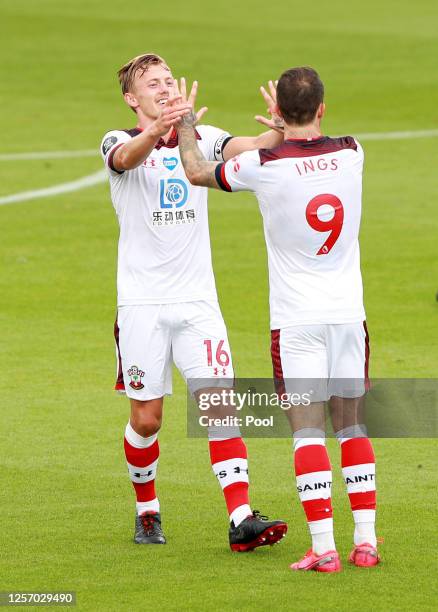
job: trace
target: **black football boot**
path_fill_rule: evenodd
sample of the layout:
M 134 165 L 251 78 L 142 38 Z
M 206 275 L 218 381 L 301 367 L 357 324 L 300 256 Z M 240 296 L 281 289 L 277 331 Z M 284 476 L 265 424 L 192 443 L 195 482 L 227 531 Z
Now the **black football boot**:
M 286 534 L 288 528 L 286 522 L 279 520 L 269 521 L 267 517 L 261 515 L 259 511 L 254 510 L 253 514 L 244 519 L 236 528 L 232 522 L 229 531 L 229 539 L 231 550 L 238 552 L 244 552 L 252 550 L 259 546 L 272 545 L 280 541 Z
M 147 512 L 140 515 L 136 515 L 134 541 L 137 544 L 165 544 L 166 540 L 161 527 L 161 518 L 160 513 L 154 512 Z

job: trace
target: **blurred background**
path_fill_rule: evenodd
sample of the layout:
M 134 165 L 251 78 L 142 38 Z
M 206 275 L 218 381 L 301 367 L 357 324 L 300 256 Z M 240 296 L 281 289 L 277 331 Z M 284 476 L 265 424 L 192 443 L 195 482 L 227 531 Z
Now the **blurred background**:
M 112 331 L 116 308 L 115 278 L 118 228 L 107 185 L 101 177 L 100 141 L 106 130 L 135 127 L 134 115 L 123 103 L 116 76 L 117 69 L 136 54 L 153 51 L 165 57 L 175 76 L 199 81 L 198 104 L 210 107 L 204 121 L 242 136 L 262 132 L 253 115 L 266 112 L 258 87 L 294 65 L 315 66 L 325 83 L 327 111 L 323 133 L 358 136 L 366 153 L 361 249 L 373 376 L 397 378 L 435 378 L 438 368 L 437 295 L 437 231 L 438 41 L 438 4 L 432 0 L 404 2 L 315 1 L 311 3 L 250 1 L 208 3 L 196 1 L 155 3 L 136 0 L 124 4 L 111 0 L 0 0 L 0 178 L 0 377 L 3 552 L 0 589 L 76 589 L 79 609 L 134 610 L 149 604 L 171 609 L 260 609 L 270 604 L 276 609 L 315 609 L 315 593 L 320 593 L 329 608 L 346 609 L 346 588 L 350 607 L 367 595 L 374 608 L 394 607 L 393 593 L 397 591 L 397 609 L 431 606 L 429 564 L 417 553 L 426 554 L 432 526 L 430 496 L 436 481 L 434 466 L 435 441 L 378 441 L 381 530 L 387 542 L 387 564 L 377 570 L 372 588 L 368 576 L 350 570 L 316 588 L 304 576 L 291 576 L 286 565 L 308 545 L 304 522 L 294 489 L 288 440 L 249 440 L 254 505 L 291 521 L 290 541 L 280 547 L 235 559 L 227 550 L 227 522 L 218 486 L 211 473 L 205 441 L 186 439 L 185 387 L 176 373 L 172 398 L 166 403 L 158 483 L 170 545 L 163 551 L 136 550 L 130 543 L 134 503 L 125 469 L 121 440 L 128 413 L 128 402 L 111 391 L 115 367 Z M 239 377 L 271 376 L 266 257 L 258 206 L 252 194 L 210 193 L 210 225 L 217 286 Z M 335 490 L 340 548 L 349 550 L 351 524 L 339 473 Z M 415 525 L 410 510 L 415 499 Z

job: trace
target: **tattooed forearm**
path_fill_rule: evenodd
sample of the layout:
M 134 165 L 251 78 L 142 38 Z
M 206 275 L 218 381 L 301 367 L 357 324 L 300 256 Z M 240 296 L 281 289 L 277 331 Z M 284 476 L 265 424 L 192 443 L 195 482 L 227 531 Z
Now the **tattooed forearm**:
M 197 168 L 198 164 L 206 161 L 197 145 L 195 134 L 194 130 L 192 126 L 185 123 L 178 128 L 178 141 L 181 158 L 185 169 L 190 172 Z
M 178 141 L 181 158 L 186 174 L 192 184 L 215 188 L 220 188 L 215 178 L 215 169 L 218 163 L 206 161 L 197 144 L 194 129 L 194 125 L 197 117 L 193 115 L 194 119 L 189 115 L 185 115 L 178 129 Z
M 181 117 L 181 126 L 194 128 L 196 124 L 197 118 L 197 117 L 193 110 L 192 111 L 186 114 Z

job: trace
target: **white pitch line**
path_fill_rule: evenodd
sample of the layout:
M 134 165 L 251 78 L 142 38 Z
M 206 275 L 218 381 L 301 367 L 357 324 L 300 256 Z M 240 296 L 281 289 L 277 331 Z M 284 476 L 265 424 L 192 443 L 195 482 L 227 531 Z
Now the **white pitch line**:
M 356 134 L 357 140 L 399 140 L 403 139 L 426 138 L 438 137 L 438 129 L 433 129 L 431 130 L 407 131 L 400 131 L 381 133 L 377 132 L 373 133 Z
M 0 197 L 0 205 L 16 203 L 44 197 L 52 196 L 66 193 L 73 192 L 105 182 L 107 179 L 107 174 L 106 170 L 102 170 L 73 181 L 55 185 L 51 187 L 28 191 L 18 193 L 6 196 Z
M 98 149 L 86 149 L 88 150 L 64 151 L 33 152 L 25 153 L 18 153 L 0 154 L 0 161 L 36 160 L 53 159 L 75 158 L 96 157 L 100 154 Z
M 18 193 L 7 196 L 0 197 L 0 205 L 15 203 L 72 192 L 73 192 L 105 182 L 107 178 L 106 170 L 102 170 L 77 180 L 52 186 L 52 187 Z M 98 156 L 98 151 L 94 149 L 86 149 L 88 150 L 66 151 L 38 152 L 22 153 L 0 154 L 0 161 L 4 161 L 48 159 L 76 158 Z M 365 133 L 356 135 L 359 140 L 365 141 L 394 140 L 438 137 L 438 129 L 432 129 L 430 130 L 405 131 Z
M 0 154 L 0 161 L 40 160 L 49 159 L 80 158 L 99 156 L 99 152 L 97 148 L 84 150 L 35 152 L 21 153 L 8 153 Z M 384 132 L 377 132 L 358 134 L 354 134 L 358 139 L 365 140 L 397 140 L 402 139 L 425 138 L 438 137 L 438 129 L 432 129 L 430 130 L 406 131 Z

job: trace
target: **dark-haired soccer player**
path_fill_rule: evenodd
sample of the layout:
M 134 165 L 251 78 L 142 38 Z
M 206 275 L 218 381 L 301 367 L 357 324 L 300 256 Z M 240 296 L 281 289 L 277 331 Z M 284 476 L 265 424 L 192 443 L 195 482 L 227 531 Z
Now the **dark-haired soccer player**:
M 118 287 L 118 313 L 116 327 L 119 363 L 118 389 L 125 389 L 131 403 L 131 415 L 125 431 L 124 446 L 130 477 L 135 489 L 137 504 L 134 541 L 139 544 L 164 544 L 159 501 L 154 488 L 159 455 L 158 432 L 161 426 L 164 396 L 172 392 L 172 361 L 176 364 L 184 378 L 192 381 L 191 390 L 194 394 L 208 387 L 220 386 L 233 379 L 234 374 L 227 333 L 218 302 L 211 260 L 206 189 L 191 186 L 185 175 L 180 159 L 177 134 L 174 126 L 191 105 L 173 96 L 173 77 L 165 61 L 155 54 L 145 54 L 131 59 L 118 73 L 124 99 L 137 117 L 134 129 L 109 131 L 102 139 L 101 151 L 109 176 L 112 200 L 120 225 L 117 283 Z M 283 521 L 269 521 L 251 510 L 249 503 L 247 450 L 237 427 L 227 429 L 227 437 L 213 427 L 208 429 L 211 464 L 223 491 L 230 519 L 229 539 L 232 550 L 243 551 L 279 541 L 288 527 Z M 225 160 L 245 150 L 275 144 L 279 136 L 272 131 L 255 138 L 233 138 L 223 130 L 207 125 L 197 128 L 197 138 L 204 155 L 211 160 Z M 199 118 L 206 109 L 200 109 Z
M 298 491 L 306 515 L 312 539 L 312 547 L 301 560 L 291 565 L 293 570 L 339 571 L 341 566 L 334 539 L 331 499 L 332 472 L 325 444 L 324 400 L 329 400 L 333 425 L 341 447 L 342 468 L 355 524 L 353 549 L 349 560 L 359 566 L 372 566 L 378 563 L 375 529 L 375 460 L 372 445 L 366 436 L 361 414 L 363 398 L 368 380 L 368 336 L 365 323 L 358 237 L 361 214 L 363 151 L 358 141 L 351 137 L 331 138 L 321 134 L 320 124 L 325 111 L 323 85 L 315 70 L 303 66 L 285 71 L 277 83 L 278 112 L 284 120 L 284 143 L 274 148 L 246 152 L 225 163 L 205 161 L 197 145 L 192 127 L 197 122 L 193 114 L 185 115 L 179 128 L 181 158 L 191 183 L 232 191 L 246 190 L 255 192 L 263 218 L 269 266 L 272 355 L 275 377 L 287 392 L 296 391 L 297 380 L 319 382 L 317 401 L 289 409 L 289 419 L 294 433 L 295 467 Z

